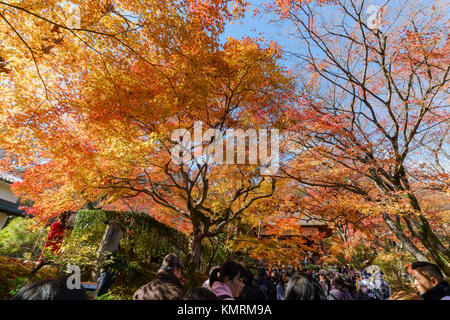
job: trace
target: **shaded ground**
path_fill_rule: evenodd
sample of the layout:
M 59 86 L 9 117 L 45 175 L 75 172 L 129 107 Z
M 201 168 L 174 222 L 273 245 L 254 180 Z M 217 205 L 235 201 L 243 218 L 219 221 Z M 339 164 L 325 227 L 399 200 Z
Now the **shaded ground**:
M 23 260 L 4 256 L 0 256 L 0 300 L 6 300 L 11 298 L 17 291 L 21 287 L 29 282 L 33 282 L 40 279 L 59 277 L 59 270 L 50 266 L 45 266 L 36 274 L 33 277 L 29 278 L 30 271 L 36 266 L 30 262 L 24 262 Z
M 29 278 L 29 274 L 36 264 L 19 259 L 4 256 L 0 256 L 0 300 L 9 300 L 18 290 L 18 289 L 28 283 L 36 281 L 40 279 L 53 278 L 62 275 L 57 267 L 45 266 L 38 271 L 33 277 Z M 126 270 L 122 271 L 108 293 L 100 298 L 103 300 L 131 300 L 135 291 L 145 284 L 153 280 L 160 265 L 152 264 L 130 264 Z M 207 275 L 202 273 L 195 273 L 192 277 L 185 273 L 181 280 L 181 284 L 186 292 L 193 287 L 200 286 L 207 279 Z M 82 276 L 82 281 L 90 281 Z

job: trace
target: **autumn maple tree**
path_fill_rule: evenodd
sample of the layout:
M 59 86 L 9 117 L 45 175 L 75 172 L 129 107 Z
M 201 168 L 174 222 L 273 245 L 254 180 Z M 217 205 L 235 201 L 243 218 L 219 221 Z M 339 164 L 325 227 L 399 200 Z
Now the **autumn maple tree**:
M 438 3 L 420 4 L 409 2 L 388 1 L 373 12 L 368 1 L 275 1 L 268 6 L 268 10 L 274 10 L 287 25 L 295 30 L 291 41 L 297 41 L 299 50 L 290 53 L 298 59 L 300 80 L 302 88 L 297 110 L 292 116 L 292 144 L 289 150 L 295 160 L 285 166 L 283 173 L 300 184 L 315 187 L 315 192 L 335 192 L 338 188 L 355 196 L 354 201 L 365 201 L 374 204 L 372 214 L 380 216 L 390 231 L 417 260 L 433 260 L 448 275 L 450 275 L 450 252 L 446 243 L 449 234 L 438 233 L 429 222 L 435 219 L 434 213 L 422 207 L 420 194 L 424 192 L 446 195 L 448 191 L 448 122 L 449 48 L 445 15 Z M 346 200 L 339 198 L 335 205 L 342 207 Z M 352 211 L 346 217 L 361 215 L 361 211 Z
M 448 197 L 448 122 L 449 46 L 445 16 L 439 3 L 419 6 L 413 2 L 387 1 L 382 8 L 371 8 L 367 1 L 300 1 L 268 0 L 265 10 L 276 14 L 295 33 L 288 38 L 298 44 L 298 51 L 285 53 L 297 58 L 299 69 L 293 74 L 280 66 L 283 50 L 274 42 L 249 38 L 220 40 L 226 25 L 242 17 L 248 7 L 244 0 L 126 1 L 30 1 L 0 1 L 0 147 L 8 152 L 2 163 L 4 171 L 25 169 L 23 181 L 12 186 L 16 194 L 35 203 L 31 212 L 44 220 L 66 210 L 79 210 L 83 207 L 143 211 L 191 235 L 191 264 L 198 267 L 202 242 L 225 232 L 232 241 L 231 247 L 276 262 L 278 255 L 289 261 L 297 259 L 307 248 L 301 236 L 286 238 L 286 233 L 301 233 L 292 214 L 301 214 L 325 221 L 346 244 L 356 234 L 375 242 L 386 236 L 399 242 L 418 260 L 433 260 L 449 276 L 450 262 L 445 204 L 438 204 Z M 214 129 L 228 139 L 226 129 L 280 129 L 282 135 L 280 172 L 262 175 L 263 163 L 225 164 L 208 162 L 202 157 L 180 162 L 174 161 L 172 150 L 180 142 L 171 138 L 174 131 L 184 129 L 194 137 L 197 123 L 201 123 L 203 131 Z M 272 234 L 272 239 L 260 239 L 253 232 L 262 222 Z M 188 149 L 203 150 L 217 141 L 209 137 Z
M 287 179 L 279 179 L 274 194 L 269 198 L 265 198 L 247 210 L 240 218 L 236 224 L 233 237 L 230 241 L 230 246 L 234 252 L 242 252 L 257 260 L 262 260 L 266 263 L 276 265 L 276 264 L 295 265 L 303 260 L 308 251 L 315 251 L 320 254 L 320 250 L 310 245 L 312 244 L 317 245 L 321 243 L 317 239 L 307 238 L 298 218 L 305 217 L 304 212 L 300 206 L 296 207 L 292 203 L 286 204 L 294 186 L 292 182 Z M 308 240 L 313 240 L 313 243 L 308 243 Z
M 191 234 L 191 262 L 198 267 L 202 239 L 216 236 L 259 199 L 270 197 L 275 190 L 275 178 L 260 175 L 261 164 L 225 165 L 195 161 L 175 163 L 170 152 L 179 141 L 172 141 L 171 134 L 177 129 L 192 130 L 195 122 L 202 121 L 204 129 L 211 128 L 223 132 L 229 128 L 260 129 L 280 126 L 293 89 L 292 77 L 278 63 L 282 53 L 276 44 L 259 39 L 228 39 L 225 44 L 218 41 L 226 22 L 240 17 L 245 9 L 244 1 L 142 1 L 137 3 L 126 1 L 72 1 L 81 14 L 80 25 L 69 23 L 65 10 L 55 0 L 38 3 L 18 2 L 0 2 L 2 45 L 0 55 L 5 63 L 0 74 L 3 83 L 0 119 L 2 126 L 1 146 L 9 153 L 4 163 L 26 168 L 23 182 L 14 185 L 14 192 L 34 202 L 33 214 L 47 218 L 66 210 L 77 210 L 88 204 L 93 207 L 143 209 L 162 220 Z M 206 141 L 203 148 L 212 142 Z

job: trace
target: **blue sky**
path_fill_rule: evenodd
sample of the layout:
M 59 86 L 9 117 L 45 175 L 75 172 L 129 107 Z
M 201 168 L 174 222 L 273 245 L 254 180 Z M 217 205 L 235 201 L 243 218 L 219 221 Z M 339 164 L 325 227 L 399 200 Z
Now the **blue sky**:
M 285 50 L 293 50 L 295 46 L 295 41 L 288 38 L 288 34 L 286 26 L 286 23 L 283 23 L 283 27 L 281 27 L 271 20 L 277 19 L 275 16 L 265 13 L 261 13 L 255 16 L 253 14 L 254 9 L 259 8 L 261 4 L 268 1 L 262 0 L 249 0 L 250 4 L 250 7 L 245 16 L 241 21 L 232 23 L 227 25 L 224 33 L 220 39 L 225 42 L 227 37 L 231 37 L 239 39 L 245 36 L 253 38 L 257 37 L 261 37 L 269 41 L 272 40 L 279 44 Z M 292 66 L 294 62 L 287 57 L 283 64 L 287 66 Z
M 281 26 L 271 21 L 277 18 L 272 14 L 262 13 L 256 16 L 252 15 L 255 8 L 260 8 L 263 3 L 269 2 L 269 0 L 246 0 L 250 3 L 250 7 L 245 16 L 240 22 L 243 24 L 235 22 L 226 26 L 225 32 L 220 39 L 225 42 L 227 37 L 233 37 L 239 39 L 244 36 L 255 37 L 262 37 L 268 40 L 272 40 L 278 43 L 285 50 L 294 52 L 300 48 L 298 41 L 288 35 L 289 29 L 293 30 L 293 26 L 284 21 Z M 445 16 L 450 19 L 450 1 L 446 0 L 442 1 L 426 0 L 407 1 L 410 5 L 415 6 L 417 10 L 430 6 L 440 7 Z M 386 4 L 389 12 L 398 10 L 406 4 L 400 0 L 365 0 L 364 2 L 366 17 L 369 16 L 368 8 L 373 5 L 380 7 Z M 336 10 L 331 3 L 320 12 L 331 19 L 336 12 Z M 297 60 L 286 55 L 286 60 L 283 64 L 289 67 L 293 66 Z M 311 6 L 316 5 L 312 2 Z
M 281 25 L 274 22 L 275 16 L 266 13 L 262 13 L 256 16 L 253 15 L 254 9 L 260 7 L 262 3 L 267 2 L 267 0 L 248 0 L 250 3 L 250 7 L 245 16 L 240 22 L 236 22 L 227 25 L 224 33 L 221 38 L 222 42 L 226 41 L 226 37 L 233 37 L 239 39 L 245 36 L 253 37 L 261 37 L 267 40 L 272 40 L 281 45 L 282 49 L 293 52 L 297 52 L 302 50 L 299 40 L 289 36 L 289 29 L 293 30 L 285 20 Z M 387 7 L 390 19 L 400 11 L 399 22 L 403 14 L 408 15 L 408 10 L 414 10 L 417 12 L 430 6 L 435 6 L 440 8 L 445 17 L 450 17 L 450 1 L 437 2 L 430 0 L 421 0 L 409 1 L 407 5 L 402 1 L 398 0 L 365 0 L 365 7 L 364 12 L 367 20 L 369 13 L 367 9 L 372 5 L 380 7 L 387 3 Z M 334 20 L 334 18 L 340 15 L 332 5 L 328 7 L 322 8 L 321 13 L 328 19 Z M 286 54 L 282 64 L 289 68 L 294 68 L 295 63 L 299 63 L 299 59 Z M 443 166 L 448 168 L 450 164 L 449 160 L 441 159 Z M 395 25 L 395 22 L 389 20 L 389 25 L 391 22 Z

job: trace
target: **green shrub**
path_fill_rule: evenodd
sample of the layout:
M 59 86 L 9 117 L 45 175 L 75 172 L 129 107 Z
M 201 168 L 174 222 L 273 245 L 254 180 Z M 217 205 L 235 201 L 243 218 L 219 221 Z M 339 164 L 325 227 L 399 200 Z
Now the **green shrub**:
M 56 278 L 62 274 L 57 269 L 52 266 L 45 266 L 30 278 L 30 272 L 36 265 L 30 262 L 25 262 L 24 260 L 10 257 L 0 256 L 0 300 L 6 300 L 11 298 L 22 286 L 36 281 L 41 279 Z
M 108 292 L 106 293 L 101 296 L 96 298 L 96 300 L 121 300 L 120 297 L 115 295 L 110 292 Z
M 82 281 L 87 281 L 83 274 L 90 278 L 90 271 L 97 269 L 102 266 L 97 265 L 97 254 L 102 238 L 107 226 L 108 221 L 115 221 L 120 223 L 124 230 L 120 243 L 119 253 L 115 255 L 115 261 L 122 261 L 117 279 L 106 297 L 100 297 L 101 300 L 131 299 L 134 292 L 144 284 L 154 279 L 164 256 L 170 253 L 175 253 L 183 260 L 187 258 L 188 248 L 188 238 L 184 234 L 161 223 L 145 213 L 90 210 L 78 212 L 71 235 L 65 239 L 62 252 L 54 259 L 59 265 L 72 264 L 80 266 L 82 273 Z M 104 261 L 108 263 L 113 261 Z
M 19 277 L 15 279 L 13 279 L 10 283 L 10 284 L 12 288 L 9 292 L 10 296 L 12 296 L 16 294 L 20 289 L 22 287 L 28 283 L 28 278 L 26 277 Z
M 38 230 L 32 228 L 34 223 L 32 219 L 18 217 L 11 220 L 11 222 L 4 228 L 0 232 L 0 254 L 3 255 L 13 257 L 30 259 L 30 254 L 41 234 L 42 229 Z M 42 248 L 45 241 L 46 236 L 41 236 L 38 244 L 38 249 Z

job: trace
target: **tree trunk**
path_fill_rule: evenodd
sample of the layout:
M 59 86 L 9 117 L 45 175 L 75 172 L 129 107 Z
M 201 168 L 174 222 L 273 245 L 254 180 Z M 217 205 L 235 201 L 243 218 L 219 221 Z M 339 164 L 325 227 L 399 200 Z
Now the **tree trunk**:
M 201 249 L 201 245 L 202 239 L 199 235 L 194 232 L 193 236 L 192 237 L 190 249 L 190 262 L 197 271 L 200 265 Z
M 428 250 L 433 261 L 441 270 L 446 276 L 450 277 L 450 262 L 449 249 L 445 248 L 437 237 L 432 230 L 428 222 L 425 218 L 421 216 L 420 219 L 421 220 L 420 231 L 419 230 L 421 240 L 424 245 Z
M 411 222 L 408 217 L 404 217 L 408 228 L 414 236 L 418 238 L 427 249 L 431 257 L 431 259 L 441 270 L 446 276 L 450 276 L 450 250 L 444 246 L 440 240 L 433 231 L 427 219 L 423 216 L 421 207 L 417 198 L 413 192 L 409 191 L 408 196 L 411 206 L 420 214 L 417 216 L 412 216 Z M 409 190 L 409 183 L 406 177 L 403 168 L 403 177 L 402 179 Z
M 387 213 L 383 213 L 383 219 L 390 229 L 399 240 L 410 253 L 419 261 L 428 261 L 428 260 L 425 256 L 411 241 L 403 232 L 403 231 L 391 218 Z
M 430 254 L 431 259 L 441 270 L 446 276 L 450 276 L 450 266 L 449 262 L 448 249 L 445 248 L 431 229 L 425 218 L 421 217 L 421 222 L 419 225 L 419 230 L 415 230 L 414 225 L 413 227 L 409 221 L 409 224 L 406 216 L 404 219 L 407 223 L 408 228 L 424 246 Z M 429 260 L 412 242 L 404 233 L 400 226 L 390 218 L 388 214 L 383 214 L 383 219 L 390 229 L 409 252 L 419 261 L 427 261 Z

